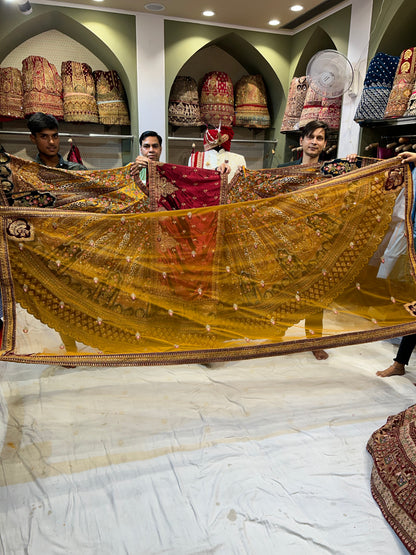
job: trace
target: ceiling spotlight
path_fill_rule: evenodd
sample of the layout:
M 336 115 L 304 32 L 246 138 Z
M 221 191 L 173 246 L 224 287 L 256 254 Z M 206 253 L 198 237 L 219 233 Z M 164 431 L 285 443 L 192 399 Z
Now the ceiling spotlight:
M 155 3 L 149 3 L 144 6 L 146 10 L 154 12 L 157 12 L 165 10 L 165 6 L 163 4 Z
M 280 24 L 280 21 L 277 19 L 272 19 L 267 23 L 272 26 L 276 26 Z
M 207 17 L 211 17 L 215 15 L 215 12 L 211 10 L 204 10 L 206 11 L 202 12 L 202 15 Z
M 294 5 L 289 9 L 294 12 L 302 11 L 304 9 L 303 6 L 299 5 Z
M 29 0 L 17 0 L 17 4 L 20 11 L 25 15 L 30 15 L 32 12 L 32 8 Z

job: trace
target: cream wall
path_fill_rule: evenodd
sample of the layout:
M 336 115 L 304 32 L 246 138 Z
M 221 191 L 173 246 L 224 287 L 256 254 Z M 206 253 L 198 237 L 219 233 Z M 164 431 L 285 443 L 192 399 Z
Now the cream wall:
M 32 16 L 21 16 L 14 5 L 0 3 L 0 59 L 5 58 L 14 47 L 34 34 L 31 25 L 35 18 L 39 32 L 52 28 L 58 22 L 58 30 L 69 29 L 73 39 L 81 42 L 105 62 L 108 67 L 117 63 L 128 95 L 132 116 L 132 133 L 137 136 L 143 130 L 152 127 L 158 129 L 166 142 L 167 134 L 167 101 L 173 79 L 190 57 L 201 48 L 212 43 L 224 48 L 249 72 L 261 62 L 260 71 L 266 79 L 274 111 L 273 124 L 278 134 L 285 105 L 289 83 L 295 72 L 314 52 L 316 38 L 326 36 L 331 44 L 350 58 L 358 75 L 356 86 L 357 97 L 345 97 L 339 147 L 340 154 L 358 149 L 359 128 L 352 120 L 368 61 L 380 47 L 399 56 L 402 47 L 398 34 L 402 26 L 409 47 L 414 25 L 405 17 L 408 11 L 414 14 L 414 0 L 399 0 L 393 4 L 379 0 L 348 0 L 329 15 L 319 19 L 293 34 L 265 33 L 169 20 L 164 20 L 162 16 L 147 14 L 113 14 L 90 9 L 60 8 L 35 3 Z M 133 145 L 133 155 L 139 149 Z M 390 36 L 390 25 L 395 32 Z M 285 140 L 280 136 L 281 143 Z
M 137 94 L 136 39 L 135 16 L 63 7 L 59 9 L 50 5 L 33 4 L 31 15 L 23 16 L 14 4 L 1 2 L 0 7 L 0 62 L 3 66 L 5 61 L 10 60 L 14 53 L 22 59 L 27 56 L 35 53 L 33 49 L 36 42 L 36 54 L 57 59 L 61 54 L 67 60 L 73 60 L 79 56 L 85 56 L 94 63 L 98 59 L 102 67 L 106 67 L 117 71 L 124 85 L 128 98 L 131 117 L 131 134 L 137 136 Z M 93 138 L 77 139 L 87 167 L 113 167 L 129 162 L 135 153 L 135 144 L 128 139 L 124 140 L 108 137 L 108 142 Z M 19 140 L 18 136 L 2 135 L 1 139 L 6 148 L 10 145 L 10 152 L 17 153 L 24 148 L 25 136 Z M 66 51 L 54 42 L 53 34 L 57 32 L 68 38 Z M 74 133 L 89 133 L 88 124 L 82 126 L 75 124 L 71 126 L 64 124 Z M 13 122 L 22 128 L 26 129 L 25 121 Z M 47 33 L 51 40 L 42 41 L 42 33 Z M 28 40 L 26 51 L 20 47 Z M 111 131 L 106 134 L 118 135 L 119 131 Z M 26 153 L 31 157 L 31 152 Z
M 359 125 L 354 121 L 354 117 L 360 98 L 360 92 L 362 91 L 366 70 L 368 65 L 367 61 L 373 0 L 355 0 L 352 5 L 350 31 L 347 56 L 351 63 L 354 69 L 354 79 L 352 89 L 345 94 L 343 100 L 342 115 L 339 135 L 338 156 L 342 157 L 352 153 L 358 153 L 359 149 L 360 131 Z
M 137 97 L 138 109 L 139 135 L 146 130 L 154 130 L 162 136 L 163 146 L 161 160 L 166 161 L 167 146 L 166 123 L 165 81 L 164 30 L 164 20 L 156 15 L 138 14 L 136 20 L 137 80 L 138 99 Z

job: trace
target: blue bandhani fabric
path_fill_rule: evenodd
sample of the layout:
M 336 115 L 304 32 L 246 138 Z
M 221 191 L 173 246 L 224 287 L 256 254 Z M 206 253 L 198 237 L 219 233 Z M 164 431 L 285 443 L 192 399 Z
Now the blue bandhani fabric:
M 363 89 L 359 104 L 354 117 L 355 121 L 370 119 L 383 119 L 386 106 L 392 89 L 397 67 L 399 62 L 399 57 L 389 55 L 382 53 L 377 53 L 370 62 L 366 75 Z

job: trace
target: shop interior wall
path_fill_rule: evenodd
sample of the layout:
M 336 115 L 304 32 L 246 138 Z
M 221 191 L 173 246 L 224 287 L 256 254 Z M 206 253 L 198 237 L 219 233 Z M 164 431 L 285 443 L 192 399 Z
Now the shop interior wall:
M 374 0 L 371 34 L 370 33 L 368 63 L 375 54 L 379 52 L 399 57 L 402 51 L 408 48 L 416 47 L 415 27 L 416 15 L 416 2 L 412 0 L 397 0 L 393 2 L 385 2 L 381 0 Z M 363 126 L 361 130 L 360 145 L 359 150 L 361 154 L 369 154 L 365 149 L 369 145 L 378 143 L 383 144 L 393 143 L 398 137 L 410 134 L 416 135 L 416 124 L 409 122 L 415 118 L 410 118 L 408 124 L 388 127 L 369 127 Z
M 268 95 L 272 126 L 267 132 L 255 132 L 236 128 L 235 138 L 278 139 L 274 154 L 269 147 L 260 152 L 258 144 L 233 144 L 233 151 L 243 154 L 252 162 L 248 166 L 253 168 L 274 166 L 288 159 L 289 152 L 288 148 L 298 141 L 298 135 L 288 136 L 279 133 L 286 103 L 288 90 L 292 77 L 303 75 L 308 61 L 317 51 L 331 48 L 347 54 L 351 8 L 347 7 L 331 15 L 303 31 L 292 36 L 280 34 L 262 33 L 240 30 L 227 31 L 219 27 L 169 21 L 165 21 L 166 87 L 166 98 L 168 99 L 171 86 L 176 75 L 189 75 L 195 78 L 199 85 L 204 74 L 211 70 L 226 71 L 225 67 L 230 66 L 229 56 L 234 57 L 236 66 L 232 78 L 234 86 L 241 75 L 260 73 L 265 82 Z M 185 148 L 181 148 L 178 142 L 171 141 L 169 147 L 174 152 L 178 162 L 186 156 Z M 189 131 L 175 130 L 176 135 L 191 135 Z M 252 156 L 247 150 L 254 150 Z
M 350 13 L 351 8 L 347 7 L 292 36 L 279 34 L 225 29 L 220 27 L 173 21 L 165 21 L 165 84 L 166 112 L 171 84 L 175 77 L 203 59 L 207 62 L 207 69 L 221 55 L 221 63 L 226 65 L 231 63 L 238 72 L 261 73 L 265 81 L 270 103 L 272 126 L 267 133 L 261 132 L 265 138 L 278 138 L 278 144 L 272 165 L 282 162 L 287 156 L 285 146 L 287 138 L 279 133 L 291 77 L 302 73 L 306 63 L 317 50 L 333 47 L 343 53 L 347 53 Z M 137 88 L 135 16 L 71 8 L 54 8 L 50 6 L 36 4 L 36 16 L 22 16 L 13 4 L 0 4 L 0 60 L 4 60 L 19 44 L 45 31 L 56 29 L 78 42 L 101 60 L 105 66 L 118 71 L 126 89 L 132 120 L 131 134 L 138 135 L 137 109 Z M 369 59 L 378 51 L 399 55 L 404 48 L 414 45 L 413 23 L 416 15 L 416 6 L 413 0 L 403 0 L 388 4 L 382 0 L 374 0 L 373 25 L 370 40 Z M 129 161 L 130 153 L 123 157 L 123 162 Z M 201 66 L 200 71 L 202 77 L 206 68 Z M 241 130 L 243 134 L 252 132 Z M 170 134 L 166 128 L 166 137 Z
M 269 102 L 269 109 L 272 121 L 271 128 L 266 131 L 259 131 L 240 128 L 235 128 L 235 139 L 273 140 L 276 136 L 279 140 L 274 156 L 269 145 L 232 143 L 232 150 L 246 156 L 247 164 L 251 163 L 250 167 L 255 168 L 278 164 L 281 158 L 279 153 L 280 141 L 276 124 L 283 116 L 285 101 L 285 86 L 288 80 L 290 36 L 239 30 L 230 30 L 224 28 L 172 21 L 165 21 L 166 97 L 168 101 L 171 86 L 176 76 L 191 73 L 199 84 L 205 73 L 212 70 L 229 71 L 234 85 L 240 77 L 246 74 L 261 74 L 265 83 Z M 184 158 L 189 151 L 189 145 L 184 146 L 182 154 L 179 154 L 180 147 L 174 141 L 170 141 L 169 148 L 173 148 L 176 156 Z M 201 134 L 203 129 L 193 128 L 192 132 Z M 248 151 L 252 148 L 253 152 Z
M 134 16 L 97 11 L 66 8 L 56 8 L 37 4 L 31 16 L 23 16 L 12 4 L 0 4 L 0 65 L 4 66 L 4 61 L 10 60 L 14 52 L 17 56 L 39 55 L 49 58 L 53 56 L 60 73 L 60 65 L 55 57 L 59 48 L 53 44 L 53 39 L 59 37 L 64 42 L 62 35 L 66 35 L 68 44 L 74 47 L 67 51 L 63 60 L 90 61 L 100 60 L 102 66 L 91 69 L 113 69 L 117 71 L 125 88 L 129 106 L 131 121 L 131 128 L 121 130 L 125 134 L 137 136 L 138 131 L 137 118 L 137 88 L 135 20 Z M 135 150 L 135 142 L 110 138 L 100 141 L 90 138 L 82 140 L 78 138 L 76 143 L 82 145 L 82 155 L 87 166 L 96 167 L 112 167 L 129 162 Z M 91 133 L 120 134 L 120 127 L 115 125 L 108 128 L 94 124 L 69 124 L 63 123 L 60 130 L 78 134 Z M 36 51 L 29 50 L 23 55 L 23 50 L 18 48 L 26 41 L 30 48 L 35 47 Z M 3 143 L 10 139 L 10 135 L 2 135 L 1 139 Z M 13 149 L 19 148 L 15 137 Z M 58 31 L 59 35 L 47 34 L 51 31 Z M 88 60 L 74 58 L 86 55 Z M 21 122 L 22 129 L 27 129 L 25 122 Z M 46 42 L 41 38 L 49 37 Z M 2 124 L 2 128 L 7 128 L 6 124 Z M 25 135 L 24 140 L 29 140 Z

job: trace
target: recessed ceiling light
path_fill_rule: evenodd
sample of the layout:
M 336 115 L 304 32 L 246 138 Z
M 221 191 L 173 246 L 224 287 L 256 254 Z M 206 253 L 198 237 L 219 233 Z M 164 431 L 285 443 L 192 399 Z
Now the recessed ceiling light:
M 157 12 L 165 10 L 165 6 L 163 4 L 155 3 L 149 3 L 144 6 L 146 10 L 150 11 Z
M 101 2 L 105 0 L 103 0 L 93 0 L 96 2 Z
M 272 19 L 267 23 L 272 26 L 276 26 L 280 24 L 280 21 L 277 19 Z
M 211 10 L 206 10 L 202 12 L 202 15 L 207 17 L 211 17 L 215 15 L 215 12 Z
M 294 12 L 302 11 L 304 9 L 303 6 L 299 5 L 294 5 L 289 9 Z

